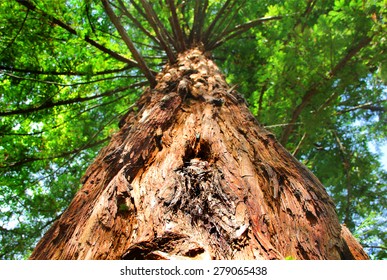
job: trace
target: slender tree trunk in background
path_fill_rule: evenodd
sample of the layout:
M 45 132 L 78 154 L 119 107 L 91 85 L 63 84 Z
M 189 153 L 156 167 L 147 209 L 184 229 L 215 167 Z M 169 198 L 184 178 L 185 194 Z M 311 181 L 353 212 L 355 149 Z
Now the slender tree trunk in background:
M 289 257 L 297 259 L 368 259 L 367 255 L 348 230 L 340 225 L 333 203 L 317 178 L 285 150 L 276 140 L 273 135 L 259 125 L 238 93 L 228 86 L 215 64 L 198 49 L 192 49 L 179 56 L 176 64 L 167 66 L 157 77 L 156 88 L 146 90 L 122 122 L 120 131 L 114 135 L 109 145 L 103 149 L 85 174 L 82 188 L 77 194 L 68 208 L 43 237 L 31 255 L 31 259 L 278 259 Z

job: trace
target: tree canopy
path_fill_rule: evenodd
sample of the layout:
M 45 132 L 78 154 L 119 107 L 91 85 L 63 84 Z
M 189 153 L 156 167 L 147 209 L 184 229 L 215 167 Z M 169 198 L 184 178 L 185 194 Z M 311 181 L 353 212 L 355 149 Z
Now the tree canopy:
M 274 133 L 279 141 L 296 157 L 316 174 L 335 201 L 340 219 L 351 229 L 371 256 L 378 259 L 387 258 L 386 220 L 386 186 L 387 174 L 379 162 L 379 156 L 372 148 L 385 142 L 386 134 L 387 67 L 386 4 L 381 0 L 276 1 L 214 0 L 178 1 L 116 0 L 13 0 L 0 3 L 0 219 L 0 259 L 26 258 L 38 240 L 53 221 L 59 217 L 81 185 L 80 180 L 86 168 L 118 128 L 119 121 L 128 109 L 136 110 L 134 104 L 146 86 L 154 86 L 156 76 L 166 62 L 173 63 L 178 53 L 198 44 L 211 53 L 230 83 L 245 97 L 258 121 Z

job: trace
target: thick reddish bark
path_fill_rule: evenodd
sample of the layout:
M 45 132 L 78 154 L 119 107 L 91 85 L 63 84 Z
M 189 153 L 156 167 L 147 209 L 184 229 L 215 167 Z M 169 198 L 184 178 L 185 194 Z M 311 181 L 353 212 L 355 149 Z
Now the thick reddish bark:
M 215 64 L 198 49 L 193 49 L 179 56 L 176 64 L 167 66 L 157 77 L 157 86 L 144 92 L 141 98 L 123 120 L 121 129 L 101 152 L 84 176 L 83 187 L 77 194 L 69 207 L 39 242 L 32 255 L 31 259 L 278 259 L 289 257 L 297 259 L 366 259 L 367 256 L 348 230 L 339 224 L 334 205 L 318 179 L 283 148 L 272 135 L 258 124 L 241 97 L 227 85 Z

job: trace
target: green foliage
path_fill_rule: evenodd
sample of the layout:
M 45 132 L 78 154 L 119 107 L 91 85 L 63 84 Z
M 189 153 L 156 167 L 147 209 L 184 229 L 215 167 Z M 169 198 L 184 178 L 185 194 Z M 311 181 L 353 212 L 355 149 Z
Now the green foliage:
M 274 132 L 283 145 L 315 173 L 325 186 L 335 201 L 340 219 L 345 222 L 372 256 L 377 259 L 386 258 L 386 187 L 387 175 L 372 147 L 386 143 L 386 75 L 387 69 L 386 6 L 384 0 L 272 1 L 165 1 L 174 2 L 183 39 L 179 37 L 171 16 L 171 8 L 162 1 L 152 1 L 152 7 L 157 15 L 158 23 L 151 23 L 140 1 L 118 1 L 112 1 L 113 9 L 137 50 L 153 73 L 160 71 L 163 64 L 172 59 L 168 52 L 178 52 L 201 41 L 210 50 L 231 84 L 236 84 L 240 92 L 244 94 L 259 122 Z M 96 0 L 25 1 L 17 0 L 0 2 L 0 254 L 0 259 L 19 259 L 27 257 L 41 235 L 65 209 L 80 186 L 80 178 L 99 150 L 117 129 L 118 120 L 139 96 L 147 82 L 138 60 L 127 47 L 101 2 Z M 254 20 L 264 17 L 274 19 L 263 22 Z
M 354 233 L 355 237 L 360 240 L 365 244 L 367 244 L 368 250 L 370 254 L 373 259 L 387 259 L 387 251 L 386 253 L 387 246 L 386 242 L 387 234 L 385 230 L 380 230 L 385 228 L 385 220 L 381 219 L 379 213 L 375 212 L 371 212 L 368 217 L 366 217 L 358 227 Z

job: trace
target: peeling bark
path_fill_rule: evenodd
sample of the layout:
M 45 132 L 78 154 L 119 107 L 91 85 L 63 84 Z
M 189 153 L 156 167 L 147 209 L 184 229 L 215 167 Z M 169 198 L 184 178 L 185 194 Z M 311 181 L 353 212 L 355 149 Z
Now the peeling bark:
M 43 237 L 31 255 L 31 259 L 283 259 L 287 257 L 298 259 L 366 259 L 367 256 L 348 230 L 340 225 L 332 201 L 318 179 L 281 146 L 274 136 L 259 125 L 239 94 L 228 86 L 216 65 L 197 48 L 179 55 L 175 64 L 169 65 L 156 77 L 157 85 L 152 89 L 147 89 L 137 103 L 121 122 L 122 126 L 120 130 L 88 169 L 83 179 L 83 187 L 77 194 L 68 208 Z

